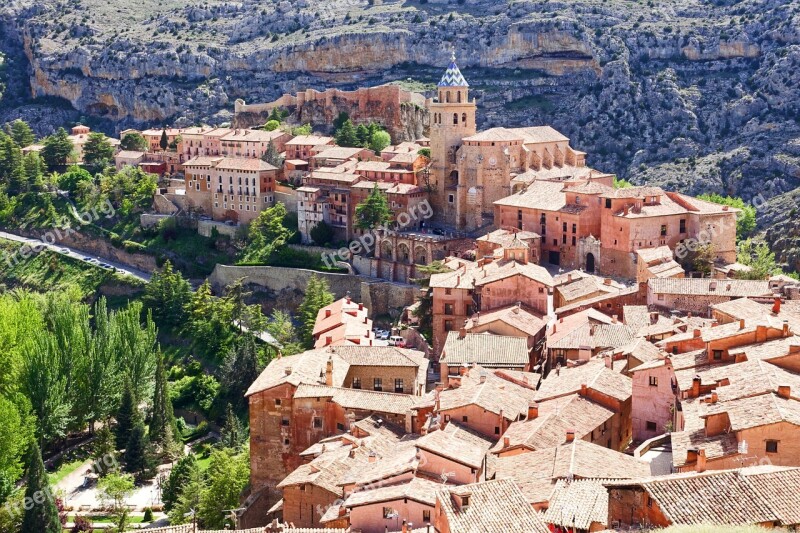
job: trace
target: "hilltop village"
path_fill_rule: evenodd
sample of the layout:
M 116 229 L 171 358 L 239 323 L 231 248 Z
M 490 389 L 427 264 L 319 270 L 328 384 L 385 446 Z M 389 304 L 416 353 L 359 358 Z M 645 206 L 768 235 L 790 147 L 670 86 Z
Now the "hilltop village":
M 550 126 L 477 130 L 478 106 L 454 57 L 432 97 L 424 102 L 430 120 L 427 137 L 399 139 L 380 149 L 338 146 L 333 136 L 312 132 L 295 135 L 288 129 L 210 128 L 127 130 L 146 138 L 148 150 L 116 152 L 116 167 L 137 166 L 158 174 L 184 176 L 156 192 L 153 217 L 191 211 L 201 217 L 200 230 L 232 233 L 278 202 L 296 214 L 303 243 L 314 244 L 314 229 L 324 222 L 340 241 L 358 242 L 371 232 L 357 225 L 357 208 L 375 194 L 385 195 L 392 221 L 375 232 L 373 249 L 342 258 L 359 275 L 406 285 L 437 267 L 386 342 L 375 330 L 371 310 L 354 295 L 345 295 L 317 312 L 313 350 L 273 359 L 246 393 L 250 419 L 250 484 L 237 523 L 251 531 L 469 533 L 627 530 L 708 523 L 800 527 L 800 287 L 793 278 L 739 279 L 736 274 L 747 267 L 736 262 L 736 209 L 652 186 L 621 187 L 614 176 L 587 166 L 587 156 Z M 685 268 L 684 253 L 705 250 L 709 271 L 701 278 Z M 415 328 L 423 318 L 431 323 L 430 343 Z M 72 131 L 76 147 L 90 131 L 80 126 Z

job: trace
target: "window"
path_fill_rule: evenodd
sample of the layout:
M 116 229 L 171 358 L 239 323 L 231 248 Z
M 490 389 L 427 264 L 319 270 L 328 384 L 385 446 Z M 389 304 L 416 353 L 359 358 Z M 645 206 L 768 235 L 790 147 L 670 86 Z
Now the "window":
M 447 315 L 453 315 L 454 313 L 454 305 L 452 304 L 445 304 L 444 307 L 444 314 Z
M 344 425 L 341 423 L 337 423 L 337 430 L 340 431 L 344 431 Z
M 287 417 L 283 417 L 281 423 L 282 426 L 287 427 L 290 425 L 289 419 Z
M 463 417 L 462 415 L 462 422 L 467 423 L 468 421 L 468 416 L 464 415 Z
M 553 246 L 558 246 L 558 242 L 557 239 L 553 239 Z
M 572 233 L 575 234 L 577 230 L 577 224 L 573 223 L 572 226 Z
M 454 204 L 454 196 L 453 194 L 449 194 L 448 197 L 448 202 L 452 204 L 453 202 Z
M 355 389 L 361 389 L 361 381 L 360 377 L 354 377 L 352 381 L 352 388 Z
M 305 491 L 306 489 L 305 484 L 301 484 L 300 487 L 300 491 L 306 492 Z
M 567 232 L 568 226 L 567 222 L 563 222 L 563 232 Z
M 713 350 L 713 359 L 716 360 L 721 360 L 723 355 L 723 350 Z
M 606 209 L 610 209 L 612 207 L 612 203 L 610 198 L 606 198 L 605 201 L 605 207 Z
M 648 508 L 652 508 L 652 504 L 653 502 L 652 498 L 648 495 L 646 495 L 647 506 Z
M 500 428 L 499 426 L 495 426 L 494 430 L 494 434 L 497 435 L 501 434 L 500 433 Z
M 291 443 L 290 442 L 288 438 L 284 438 L 284 445 L 288 445 L 287 446 Z
M 657 426 L 656 422 L 651 421 L 647 421 L 646 424 L 646 430 L 649 431 L 655 431 L 657 430 Z
M 444 323 L 444 329 L 447 333 L 448 332 L 453 330 L 453 321 L 451 320 L 446 320 Z
M 453 118 L 453 123 L 454 125 L 458 125 L 458 114 L 456 113 L 454 113 Z
M 322 421 L 321 417 L 314 417 L 313 420 L 313 427 L 316 428 L 322 428 Z
M 659 301 L 663 301 L 664 299 L 664 294 L 659 294 L 658 293 L 657 298 Z
M 394 389 L 395 393 L 403 393 L 404 391 L 404 380 L 401 378 L 396 378 L 394 381 Z
M 686 221 L 685 219 L 681 219 L 679 222 L 680 227 L 679 229 L 680 233 L 686 233 Z
M 677 346 L 673 346 L 672 351 L 673 354 L 676 355 L 678 354 L 678 348 Z
M 374 378 L 374 383 L 373 387 L 374 391 L 382 391 L 382 378 L 376 378 L 378 377 Z
M 423 522 L 430 522 L 431 518 L 431 514 L 430 510 L 423 510 Z
M 281 406 L 281 399 L 275 399 L 275 406 L 277 407 Z
M 565 234 L 566 235 L 562 235 L 562 244 L 566 244 L 567 242 L 567 235 Z
M 649 376 L 649 385 L 652 386 L 658 386 L 658 378 L 655 376 Z
M 665 225 L 661 225 L 660 234 L 662 237 L 667 235 L 667 226 Z
M 395 516 L 395 512 L 392 508 L 388 507 L 383 507 L 383 518 L 386 519 L 392 518 Z
M 572 236 L 572 246 L 575 246 L 576 244 L 576 237 L 574 236 Z
M 774 440 L 767 440 L 766 443 L 766 452 L 769 453 L 777 453 L 778 451 L 778 441 Z

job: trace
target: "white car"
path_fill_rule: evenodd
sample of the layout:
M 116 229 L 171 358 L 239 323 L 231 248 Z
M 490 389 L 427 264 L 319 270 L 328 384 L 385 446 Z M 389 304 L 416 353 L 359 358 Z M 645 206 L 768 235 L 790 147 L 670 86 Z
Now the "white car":
M 388 340 L 390 337 L 390 332 L 387 330 L 381 330 L 378 337 L 381 340 Z

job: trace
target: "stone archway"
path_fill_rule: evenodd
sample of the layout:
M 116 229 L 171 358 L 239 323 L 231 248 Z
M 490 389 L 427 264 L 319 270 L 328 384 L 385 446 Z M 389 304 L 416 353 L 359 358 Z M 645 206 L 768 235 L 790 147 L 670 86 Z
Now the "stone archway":
M 427 253 L 426 249 L 422 246 L 416 246 L 414 250 L 414 260 L 415 264 L 420 265 L 427 265 Z
M 410 251 L 408 245 L 404 243 L 400 243 L 397 248 L 397 261 L 404 263 L 410 263 L 411 261 Z
M 391 241 L 387 240 L 383 240 L 381 244 L 381 250 L 380 254 L 381 258 L 389 260 L 393 259 L 393 249 Z

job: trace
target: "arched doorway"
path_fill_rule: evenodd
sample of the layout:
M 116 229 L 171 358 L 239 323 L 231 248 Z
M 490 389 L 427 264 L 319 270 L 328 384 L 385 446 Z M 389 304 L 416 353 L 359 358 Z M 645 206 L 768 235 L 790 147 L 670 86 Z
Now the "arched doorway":
M 588 253 L 586 257 L 586 271 L 589 273 L 594 273 L 595 269 L 595 258 L 593 254 L 592 253 Z

